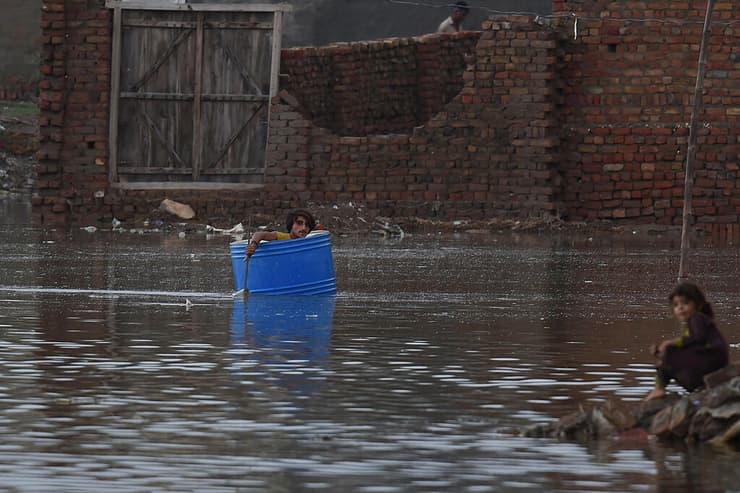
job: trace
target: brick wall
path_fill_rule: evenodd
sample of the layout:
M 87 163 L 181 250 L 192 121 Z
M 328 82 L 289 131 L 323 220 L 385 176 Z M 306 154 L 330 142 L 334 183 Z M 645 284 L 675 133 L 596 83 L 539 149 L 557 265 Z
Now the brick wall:
M 318 202 L 361 201 L 387 215 L 433 217 L 449 219 L 468 218 L 480 219 L 486 216 L 537 216 L 554 212 L 558 181 L 554 167 L 558 138 L 552 98 L 558 34 L 520 17 L 517 21 L 487 21 L 477 46 L 474 63 L 462 75 L 464 86 L 459 94 L 424 125 L 402 134 L 343 136 L 315 125 L 284 102 L 277 104 L 268 154 L 268 194 L 292 191 Z M 427 38 L 418 40 L 417 54 L 433 43 Z M 435 36 L 440 46 L 450 42 L 451 36 Z M 333 48 L 344 54 L 345 46 L 337 46 Z
M 413 128 L 424 123 L 461 91 L 463 85 L 462 74 L 465 69 L 464 54 L 473 52 L 479 36 L 479 32 L 468 32 L 450 36 L 431 35 L 418 38 L 402 38 L 354 43 L 343 43 L 315 48 L 296 48 L 283 51 L 281 67 L 281 85 L 300 101 L 300 109 L 315 125 L 327 128 L 340 135 L 356 136 L 389 133 L 410 133 Z
M 684 169 L 699 50 L 706 5 L 705 1 L 666 2 L 624 2 L 571 0 L 554 2 L 554 12 L 573 12 L 579 17 L 577 40 L 571 35 L 565 43 L 561 73 L 565 104 L 561 110 L 563 123 L 561 171 L 564 178 L 563 206 L 571 219 L 627 219 L 633 222 L 680 224 L 683 204 Z M 704 123 L 698 134 L 693 211 L 700 225 L 737 223 L 740 210 L 740 42 L 740 12 L 735 1 L 716 1 L 700 122 Z
M 41 13 L 42 45 L 41 79 L 39 83 L 41 149 L 38 154 L 39 162 L 37 186 L 38 192 L 33 201 L 36 219 L 49 223 L 64 222 L 71 218 L 79 221 L 104 215 L 104 199 L 98 197 L 108 189 L 107 150 L 107 139 L 110 74 L 111 25 L 109 11 L 89 0 L 44 0 Z
M 27 78 L 23 78 L 15 76 L 9 76 L 0 81 L 0 100 L 6 100 L 29 101 L 37 98 L 38 94 L 38 81 L 31 77 Z
M 681 2 L 555 1 L 553 21 L 520 17 L 491 19 L 480 34 L 449 36 L 441 35 L 286 50 L 283 54 L 283 94 L 273 102 L 264 189 L 254 192 L 167 192 L 166 196 L 192 204 L 200 220 L 237 221 L 254 212 L 276 214 L 307 202 L 360 201 L 385 215 L 447 218 L 520 217 L 559 214 L 571 219 L 680 224 L 684 163 L 704 4 L 699 1 Z M 107 131 L 110 36 L 110 16 L 104 8 L 91 8 L 91 0 L 44 0 L 41 98 L 43 143 L 38 197 L 33 200 L 38 220 L 48 222 L 117 217 L 122 220 L 150 213 L 166 195 L 163 191 L 121 192 L 107 188 Z M 738 223 L 740 175 L 740 14 L 725 0 L 717 3 L 705 92 L 705 106 L 698 143 L 694 210 L 699 226 L 728 231 Z M 476 38 L 475 61 L 468 66 L 459 60 Z M 575 17 L 579 19 L 576 39 L 573 35 Z

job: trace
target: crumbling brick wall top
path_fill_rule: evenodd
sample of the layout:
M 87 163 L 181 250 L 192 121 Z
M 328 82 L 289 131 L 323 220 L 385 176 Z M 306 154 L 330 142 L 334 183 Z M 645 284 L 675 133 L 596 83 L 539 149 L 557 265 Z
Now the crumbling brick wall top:
M 316 124 L 340 135 L 357 136 L 388 133 L 410 133 L 415 126 L 422 125 L 456 95 L 463 87 L 462 75 L 466 65 L 466 55 L 473 54 L 480 32 L 465 32 L 452 35 L 430 35 L 413 38 L 396 38 L 364 42 L 332 44 L 324 47 L 296 48 L 284 50 L 282 54 L 281 73 L 281 87 L 290 92 L 299 102 L 302 113 Z

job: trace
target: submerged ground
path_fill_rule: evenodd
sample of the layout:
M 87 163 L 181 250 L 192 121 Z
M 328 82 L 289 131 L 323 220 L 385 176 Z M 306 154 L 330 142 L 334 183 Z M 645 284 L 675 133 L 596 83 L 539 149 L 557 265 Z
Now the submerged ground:
M 335 231 L 333 243 L 338 295 L 326 298 L 233 298 L 227 235 L 36 229 L 30 223 L 27 203 L 0 199 L 0 368 L 0 489 L 10 491 L 336 491 L 740 491 L 739 451 L 665 444 L 652 440 L 579 443 L 517 437 L 511 431 L 560 417 L 580 407 L 615 399 L 636 404 L 653 384 L 649 343 L 674 334 L 665 299 L 678 270 L 678 239 L 604 232 L 556 234 L 426 232 L 393 239 Z M 737 360 L 740 352 L 740 249 L 703 240 L 693 245 L 689 271 L 706 289 Z

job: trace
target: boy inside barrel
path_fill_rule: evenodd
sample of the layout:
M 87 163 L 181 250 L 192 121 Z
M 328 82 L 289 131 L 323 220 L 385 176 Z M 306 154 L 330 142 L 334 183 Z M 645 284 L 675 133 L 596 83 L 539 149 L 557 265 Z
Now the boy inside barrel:
M 316 223 L 314 218 L 311 213 L 303 209 L 297 209 L 288 213 L 286 220 L 286 232 L 274 231 L 260 231 L 255 233 L 251 238 L 246 251 L 247 257 L 251 257 L 258 247 L 261 241 L 283 240 L 292 239 L 303 238 L 316 228 Z

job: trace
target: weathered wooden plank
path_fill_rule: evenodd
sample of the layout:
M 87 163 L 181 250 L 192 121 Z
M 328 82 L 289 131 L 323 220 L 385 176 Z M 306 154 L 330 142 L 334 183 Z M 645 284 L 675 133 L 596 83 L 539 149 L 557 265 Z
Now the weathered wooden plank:
M 192 93 L 194 76 L 193 55 L 195 43 L 193 35 L 188 35 L 177 44 L 177 40 L 187 33 L 193 34 L 193 30 L 178 31 L 171 29 L 132 28 L 124 30 L 122 36 L 124 40 L 121 67 L 122 72 L 121 87 L 124 91 L 139 92 Z M 126 11 L 123 18 L 139 19 L 145 14 L 157 18 L 180 21 L 189 15 L 185 13 Z
M 233 30 L 263 30 L 272 31 L 273 27 L 272 22 L 227 22 L 221 21 L 217 22 L 213 21 L 204 23 L 204 29 Z
M 149 128 L 152 131 L 153 135 L 157 137 L 162 145 L 167 151 L 170 157 L 174 159 L 180 166 L 184 167 L 185 165 L 183 160 L 177 152 L 174 146 L 168 140 L 164 133 L 154 122 L 144 109 L 140 108 L 139 116 Z M 147 162 L 154 162 L 150 158 Z
M 206 151 L 204 155 L 204 162 L 211 164 L 202 172 L 209 173 L 215 169 L 238 169 L 248 167 L 264 167 L 264 158 L 266 147 L 267 123 L 266 125 L 268 103 L 261 104 L 237 103 L 233 102 L 223 103 L 215 102 L 204 105 L 204 143 Z
M 195 183 L 191 182 L 130 182 L 123 181 L 112 184 L 113 188 L 129 190 L 202 190 L 206 191 L 223 190 L 248 191 L 256 191 L 264 188 L 264 184 L 223 182 L 199 182 Z
M 231 137 L 227 142 L 223 148 L 218 152 L 218 156 L 211 162 L 208 164 L 207 168 L 211 169 L 220 161 L 221 161 L 236 140 L 241 135 L 244 130 L 251 122 L 254 117 L 259 111 L 262 107 L 262 105 L 256 105 L 253 109 L 251 113 L 245 120 L 241 126 Z
M 255 102 L 260 103 L 269 101 L 269 97 L 265 95 L 260 96 L 247 94 L 242 95 L 238 94 L 203 94 L 203 101 L 210 101 L 233 102 Z
M 111 66 L 111 83 L 110 104 L 109 127 L 109 145 L 108 168 L 109 180 L 112 184 L 117 181 L 118 139 L 119 96 L 120 86 L 121 46 L 122 41 L 121 37 L 122 27 L 121 29 L 122 13 L 120 7 L 113 10 L 113 22 Z
M 203 141 L 201 103 L 203 63 L 203 41 L 204 31 L 203 27 L 204 17 L 204 13 L 197 13 L 197 19 L 195 61 L 195 82 L 193 120 L 193 143 L 192 150 L 193 180 L 197 181 L 201 170 L 203 155 Z
M 193 171 L 191 167 L 154 166 L 147 167 L 139 166 L 122 166 L 118 173 L 122 176 L 129 175 L 144 174 L 142 175 L 151 174 L 178 175 L 191 175 Z
M 122 177 L 126 175 L 152 175 L 156 174 L 169 175 L 180 175 L 185 176 L 192 175 L 193 169 L 189 167 L 182 168 L 169 166 L 165 167 L 158 166 L 154 167 L 132 166 L 121 166 L 118 174 Z M 262 174 L 263 168 L 252 167 L 250 168 L 214 169 L 208 170 L 207 174 L 210 176 L 229 175 L 237 175 Z
M 191 30 L 182 30 L 159 56 L 141 78 L 130 86 L 130 91 L 137 92 L 159 69 L 170 57 L 181 43 L 189 37 L 193 31 Z
M 192 153 L 192 102 L 182 101 L 146 101 L 122 100 L 119 121 L 119 167 L 136 166 L 190 167 L 190 157 Z M 153 123 L 160 129 L 158 135 L 140 115 L 142 111 L 148 113 Z M 186 158 L 184 163 L 179 163 L 171 157 L 170 146 L 180 156 Z M 164 145 L 163 141 L 170 142 L 172 145 Z
M 219 4 L 189 4 L 175 4 L 170 1 L 124 0 L 106 0 L 106 8 L 118 8 L 130 10 L 149 10 L 182 11 L 229 12 L 289 12 L 293 10 L 291 5 L 285 4 L 231 4 L 227 3 Z
M 193 93 L 165 93 L 131 92 L 120 92 L 120 99 L 143 100 L 178 101 L 191 101 L 195 98 Z M 201 101 L 242 102 L 265 102 L 269 100 L 268 96 L 229 94 L 201 94 Z
M 210 31 L 205 34 L 206 53 L 212 53 L 207 59 L 209 69 L 204 74 L 204 93 L 234 95 L 228 98 L 213 98 L 204 108 L 204 164 L 209 163 L 203 169 L 202 176 L 209 176 L 222 170 L 237 170 L 247 167 L 263 167 L 266 144 L 267 107 L 269 103 L 269 72 L 272 41 L 270 32 L 245 30 L 224 32 Z M 226 20 L 272 22 L 273 13 L 244 13 L 238 14 L 209 13 L 207 20 L 215 22 Z M 246 103 L 260 103 L 256 107 Z
M 211 54 L 208 58 L 209 70 L 204 75 L 204 93 L 229 94 L 269 94 L 269 74 L 266 70 L 269 66 L 270 47 L 270 32 L 250 30 L 234 31 L 222 31 L 212 30 L 205 33 L 205 52 Z M 239 20 L 264 21 L 272 22 L 272 13 L 245 13 L 237 14 L 209 13 L 208 20 L 216 22 L 239 16 Z
M 279 91 L 279 77 L 280 63 L 282 44 L 283 18 L 283 13 L 280 11 L 276 11 L 274 15 L 274 26 L 272 38 L 272 55 L 270 85 L 270 96 L 275 97 Z
M 263 96 L 262 90 L 250 75 L 248 70 L 244 66 L 228 45 L 223 42 L 223 38 L 217 30 L 217 37 L 223 50 L 233 65 L 236 67 L 238 72 L 244 80 L 245 83 L 249 85 L 258 96 Z
M 120 92 L 120 99 L 143 100 L 177 101 L 191 101 L 195 98 L 193 93 L 167 93 L 145 92 Z
M 135 19 L 137 20 L 124 21 L 122 25 L 125 28 L 146 28 L 179 29 L 195 29 L 197 24 L 190 21 L 168 21 L 152 19 L 151 20 L 143 19 Z M 204 22 L 204 29 L 211 30 L 209 29 L 226 30 L 272 30 L 273 26 L 271 22 L 223 22 L 225 21 L 211 22 Z

